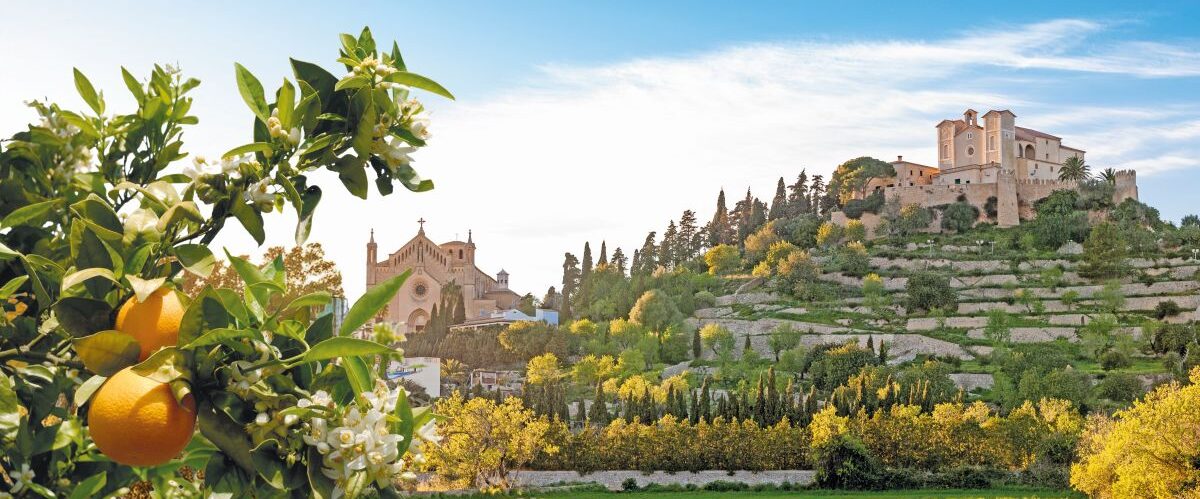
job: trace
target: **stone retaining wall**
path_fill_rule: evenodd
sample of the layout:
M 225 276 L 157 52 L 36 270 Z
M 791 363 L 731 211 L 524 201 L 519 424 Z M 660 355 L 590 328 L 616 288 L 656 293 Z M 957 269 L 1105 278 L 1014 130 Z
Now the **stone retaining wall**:
M 519 487 L 542 487 L 566 484 L 597 483 L 612 491 L 622 490 L 624 483 L 632 478 L 641 488 L 651 484 L 664 485 L 694 485 L 698 487 L 718 481 L 744 483 L 748 485 L 781 485 L 785 482 L 792 484 L 807 485 L 813 483 L 815 472 L 810 470 L 780 470 L 755 472 L 739 471 L 706 470 L 697 472 L 681 472 L 669 473 L 660 471 L 649 473 L 633 470 L 611 470 L 583 474 L 573 471 L 522 471 L 510 473 L 509 481 Z

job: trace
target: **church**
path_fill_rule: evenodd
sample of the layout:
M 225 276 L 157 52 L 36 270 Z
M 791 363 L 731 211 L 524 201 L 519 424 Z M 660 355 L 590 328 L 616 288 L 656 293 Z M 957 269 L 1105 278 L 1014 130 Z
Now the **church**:
M 401 330 L 407 333 L 421 332 L 429 320 L 434 305 L 439 302 L 443 287 L 453 283 L 461 288 L 467 321 L 490 317 L 496 313 L 515 308 L 521 296 L 508 288 L 508 274 L 502 269 L 493 277 L 479 269 L 475 263 L 476 246 L 469 230 L 466 242 L 456 240 L 439 244 L 429 238 L 424 231 L 425 220 L 421 218 L 417 234 L 396 251 L 379 260 L 373 229 L 367 247 L 366 285 L 368 289 L 411 268 L 412 274 L 387 306 L 385 320 L 401 324 Z

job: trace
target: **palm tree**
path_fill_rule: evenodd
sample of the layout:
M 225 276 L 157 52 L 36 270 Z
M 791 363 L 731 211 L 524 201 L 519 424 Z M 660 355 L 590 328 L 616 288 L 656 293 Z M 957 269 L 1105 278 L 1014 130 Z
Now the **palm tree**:
M 1117 173 L 1113 168 L 1106 168 L 1100 173 L 1099 178 L 1110 185 L 1115 185 Z
M 1066 182 L 1081 182 L 1090 178 L 1090 166 L 1085 163 L 1083 159 L 1077 156 L 1073 156 L 1064 161 L 1060 170 L 1059 180 Z

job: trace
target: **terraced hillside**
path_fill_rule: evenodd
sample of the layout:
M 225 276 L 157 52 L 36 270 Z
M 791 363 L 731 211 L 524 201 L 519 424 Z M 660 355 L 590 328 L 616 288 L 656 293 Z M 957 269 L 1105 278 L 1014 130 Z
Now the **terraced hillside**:
M 769 290 L 770 282 L 745 276 L 730 278 L 739 284 L 741 291 L 718 297 L 714 306 L 697 310 L 687 323 L 696 329 L 715 323 L 734 333 L 736 345 L 748 344 L 763 358 L 774 355 L 770 345 L 771 333 L 784 324 L 801 332 L 801 344 L 808 346 L 853 341 L 864 347 L 869 343 L 888 345 L 891 365 L 927 356 L 952 363 L 959 372 L 950 376 L 967 391 L 990 388 L 993 382 L 987 356 L 996 348 L 1021 343 L 1053 343 L 1075 353 L 1083 341 L 1102 341 L 1087 336 L 1127 334 L 1139 345 L 1128 366 L 1111 367 L 1107 372 L 1139 374 L 1147 385 L 1164 378 L 1169 369 L 1149 350 L 1150 334 L 1161 328 L 1153 318 L 1168 324 L 1184 324 L 1195 320 L 1200 301 L 1199 261 L 1190 258 L 1128 259 L 1129 276 L 1100 282 L 1079 276 L 1080 257 L 1077 245 L 1067 245 L 1051 258 L 1024 260 L 1000 260 L 988 246 L 925 245 L 909 244 L 903 247 L 880 245 L 870 248 L 869 272 L 878 276 L 884 294 L 871 305 L 863 303 L 863 278 L 829 270 L 829 257 L 813 257 L 824 267 L 818 279 L 834 285 L 838 296 L 820 301 L 800 301 Z M 922 272 L 943 273 L 957 297 L 957 306 L 949 310 L 908 313 L 903 305 L 910 276 Z M 1104 373 L 1097 362 L 1076 353 L 1074 367 L 1090 374 Z M 1172 313 L 1156 318 L 1165 307 Z M 715 355 L 708 350 L 704 358 L 711 361 Z M 1006 341 L 996 341 L 995 336 L 1007 337 Z M 1000 334 L 988 335 L 989 327 Z

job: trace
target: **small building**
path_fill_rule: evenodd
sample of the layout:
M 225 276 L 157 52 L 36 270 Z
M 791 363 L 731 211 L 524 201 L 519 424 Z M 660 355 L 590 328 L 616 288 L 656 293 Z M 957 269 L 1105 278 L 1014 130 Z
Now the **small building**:
M 473 389 L 477 387 L 485 391 L 490 392 L 499 390 L 504 395 L 519 395 L 523 386 L 523 373 L 519 371 L 507 370 L 490 370 L 476 369 L 471 372 L 468 384 L 469 388 Z
M 390 361 L 386 374 L 387 381 L 396 382 L 402 379 L 408 380 L 424 389 L 429 396 L 435 399 L 441 396 L 441 359 L 434 357 L 413 357 L 400 360 L 394 360 Z
M 516 308 L 494 312 L 487 317 L 475 319 L 470 319 L 460 324 L 450 326 L 450 331 L 475 330 L 495 326 L 506 326 L 515 322 L 532 321 L 543 322 L 554 327 L 559 324 L 558 311 L 550 309 L 537 309 L 534 316 L 530 316 Z

